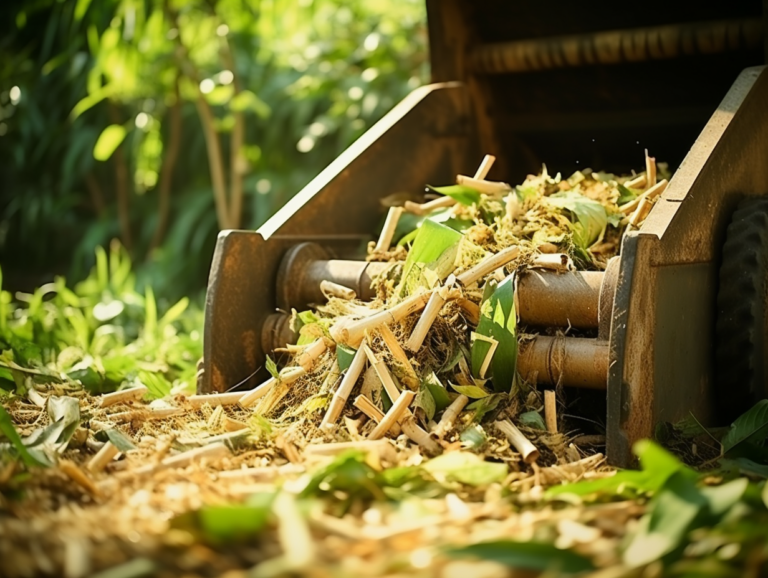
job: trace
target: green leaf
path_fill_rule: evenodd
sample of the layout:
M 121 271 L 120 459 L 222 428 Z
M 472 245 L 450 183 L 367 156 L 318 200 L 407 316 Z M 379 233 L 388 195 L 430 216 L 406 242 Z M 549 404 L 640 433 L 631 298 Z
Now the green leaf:
M 449 549 L 447 553 L 454 557 L 469 557 L 496 562 L 513 568 L 537 571 L 543 571 L 550 570 L 554 572 L 570 574 L 593 570 L 594 566 L 589 559 L 569 550 L 560 549 L 550 544 L 534 542 L 519 542 L 508 540 L 501 540 L 474 544 L 469 546 Z
M 741 478 L 716 486 L 710 486 L 701 488 L 700 493 L 705 497 L 710 515 L 718 518 L 724 515 L 737 503 L 741 500 L 745 493 L 750 481 L 746 478 Z
M 109 159 L 117 148 L 122 142 L 126 135 L 126 129 L 121 125 L 114 124 L 106 127 L 100 135 L 94 147 L 93 154 L 94 158 L 99 161 L 105 161 Z
M 423 382 L 423 385 L 426 386 L 431 394 L 435 404 L 436 413 L 442 411 L 450 405 L 451 401 L 447 391 L 435 374 L 433 371 Z
M 148 388 L 148 391 L 145 397 L 149 399 L 160 399 L 170 395 L 171 391 L 172 385 L 161 373 L 145 371 L 140 371 L 138 377 L 140 382 Z
M 682 470 L 673 474 L 665 484 L 663 488 L 652 500 L 649 513 L 645 515 L 623 555 L 623 562 L 632 568 L 651 563 L 670 553 L 680 545 L 700 511 L 706 506 L 706 501 L 695 485 L 696 476 L 687 471 Z
M 719 462 L 724 471 L 739 473 L 748 476 L 768 478 L 768 465 L 763 465 L 743 457 L 731 459 L 721 459 Z
M 27 448 L 23 443 L 19 435 L 14 426 L 10 416 L 4 408 L 0 405 L 0 433 L 2 433 L 16 450 L 24 463 L 28 467 L 49 467 L 53 464 L 44 456 L 30 453 Z
M 508 471 L 507 465 L 503 463 L 489 462 L 473 453 L 468 452 L 454 451 L 429 460 L 421 467 L 434 476 L 444 477 L 449 481 L 455 481 L 474 486 L 480 486 L 502 481 L 506 478 Z
M 265 528 L 270 515 L 275 493 L 258 493 L 251 496 L 246 504 L 218 505 L 205 506 L 198 511 L 198 517 L 201 529 L 206 537 L 212 542 L 220 544 L 246 540 L 255 536 Z
M 535 429 L 546 430 L 546 426 L 544 420 L 541 415 L 538 411 L 530 411 L 522 413 L 518 416 L 518 420 L 520 424 Z
M 482 427 L 478 424 L 473 424 L 462 431 L 460 435 L 460 440 L 462 443 L 462 448 L 472 450 L 479 448 L 487 441 L 487 437 Z
M 144 339 L 150 342 L 154 342 L 157 336 L 157 307 L 153 289 L 148 285 L 145 290 L 145 311 L 144 334 Z
M 109 441 L 121 452 L 124 453 L 136 449 L 136 446 L 132 442 L 129 437 L 124 434 L 115 427 L 99 431 L 95 436 L 97 440 L 104 442 Z
M 481 195 L 476 189 L 462 185 L 455 185 L 439 187 L 426 186 L 433 191 L 452 198 L 461 204 L 469 206 L 480 203 Z
M 414 406 L 423 410 L 428 421 L 432 420 L 436 412 L 436 403 L 427 384 L 422 383 L 413 402 Z
M 639 440 L 633 447 L 633 451 L 639 458 L 642 471 L 627 470 L 618 472 L 616 475 L 598 480 L 583 481 L 549 488 L 545 494 L 551 497 L 563 494 L 573 494 L 578 496 L 601 495 L 612 495 L 617 494 L 623 496 L 630 492 L 639 493 L 654 492 L 660 489 L 671 476 L 681 470 L 691 471 L 676 458 L 657 444 L 649 440 Z
M 516 314 L 514 301 L 515 293 L 514 276 L 509 276 L 496 287 L 487 299 L 481 304 L 481 316 L 476 333 L 492 338 L 499 342 L 490 364 L 490 376 L 495 392 L 510 392 L 514 383 L 517 359 Z M 472 373 L 477 377 L 488 350 L 489 344 L 481 340 L 475 339 L 472 345 Z
M 459 393 L 467 396 L 472 399 L 479 399 L 487 397 L 492 394 L 480 387 L 472 385 L 468 385 L 464 386 L 451 384 L 452 388 Z
M 277 368 L 276 364 L 272 358 L 268 355 L 266 356 L 265 367 L 266 369 L 271 376 L 271 377 L 275 379 L 279 379 L 279 372 Z
M 749 410 L 738 418 L 736 420 L 721 441 L 723 453 L 726 454 L 731 452 L 744 442 L 755 443 L 763 443 L 768 435 L 768 398 L 760 401 Z
M 336 349 L 338 363 L 340 371 L 345 371 L 351 364 L 357 352 L 357 350 L 342 344 L 337 344 Z
M 74 18 L 77 22 L 81 21 L 91 3 L 91 0 L 78 0 L 76 5 L 74 14 Z
M 176 321 L 186 310 L 189 305 L 189 299 L 185 297 L 181 299 L 167 311 L 159 321 L 159 326 L 164 327 Z
M 502 400 L 508 396 L 504 393 L 494 394 L 477 400 L 466 406 L 466 410 L 474 410 L 475 414 L 473 418 L 473 422 L 481 422 L 486 414 L 496 409 Z
M 600 203 L 573 191 L 547 196 L 547 201 L 550 205 L 570 211 L 576 217 L 577 222 L 572 224 L 573 237 L 575 244 L 585 250 L 598 239 L 607 225 L 608 219 L 605 207 Z
M 344 492 L 351 496 L 382 499 L 384 495 L 378 485 L 376 472 L 364 461 L 365 455 L 362 451 L 352 450 L 343 453 L 338 456 L 329 464 L 315 473 L 300 495 L 304 497 L 328 495 L 337 492 Z
M 419 229 L 404 265 L 401 284 L 400 293 L 411 294 L 417 287 L 429 285 L 423 274 L 425 269 L 430 269 L 435 273 L 438 279 L 443 280 L 453 271 L 454 263 L 458 250 L 459 242 L 462 238 L 462 234 L 452 229 L 429 220 L 425 220 Z
M 617 204 L 621 205 L 625 204 L 634 200 L 638 197 L 640 193 L 636 190 L 628 188 L 622 184 L 618 184 L 617 188 L 620 194 Z

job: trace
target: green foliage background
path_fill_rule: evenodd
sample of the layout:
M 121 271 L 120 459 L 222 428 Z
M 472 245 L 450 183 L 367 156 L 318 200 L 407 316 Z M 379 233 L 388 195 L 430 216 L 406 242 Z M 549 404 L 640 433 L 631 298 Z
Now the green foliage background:
M 66 273 L 72 282 L 84 278 L 93 264 L 94 248 L 119 238 L 134 260 L 139 287 L 153 285 L 157 294 L 173 299 L 203 290 L 217 231 L 221 226 L 256 228 L 414 87 L 427 81 L 425 13 L 421 0 L 99 0 L 38 0 L 2 3 L 0 23 L 0 254 L 7 289 L 29 289 L 51 279 L 54 273 Z M 206 114 L 216 137 L 230 210 L 226 215 L 215 202 L 216 189 L 210 165 L 211 143 L 205 139 Z M 241 212 L 231 208 L 238 186 L 242 186 Z

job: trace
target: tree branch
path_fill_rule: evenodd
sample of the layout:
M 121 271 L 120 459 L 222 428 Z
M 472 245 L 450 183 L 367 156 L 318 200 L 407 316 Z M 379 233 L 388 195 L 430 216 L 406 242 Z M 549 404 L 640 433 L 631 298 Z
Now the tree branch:
M 175 102 L 169 110 L 169 121 L 170 127 L 168 145 L 162 167 L 158 191 L 159 195 L 158 204 L 158 221 L 149 250 L 149 254 L 162 243 L 167 227 L 170 208 L 170 202 L 173 174 L 179 154 L 182 132 L 181 97 L 179 87 L 179 76 L 177 75 L 175 82 Z
M 130 217 L 130 192 L 128 186 L 129 179 L 128 168 L 124 150 L 124 145 L 120 144 L 116 149 L 112 156 L 115 167 L 115 185 L 117 200 L 117 205 L 121 234 L 121 240 L 126 249 L 130 252 L 132 248 L 132 239 Z M 111 102 L 109 104 L 109 112 L 112 124 L 123 124 L 117 106 Z

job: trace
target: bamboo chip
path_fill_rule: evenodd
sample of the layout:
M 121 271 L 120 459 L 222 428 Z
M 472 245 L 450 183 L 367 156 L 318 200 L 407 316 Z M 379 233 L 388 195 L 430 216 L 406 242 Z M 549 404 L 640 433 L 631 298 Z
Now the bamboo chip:
M 403 207 L 406 212 L 412 213 L 420 216 L 424 216 L 437 209 L 449 207 L 455 204 L 456 200 L 448 196 L 443 196 L 422 204 L 417 203 L 410 201 L 406 201 Z
M 642 189 L 646 188 L 647 179 L 645 174 L 642 174 L 634 178 L 625 182 L 624 186 L 631 189 Z
M 148 392 L 148 388 L 142 385 L 128 389 L 125 389 L 100 396 L 100 407 L 105 407 L 127 401 L 140 399 Z
M 199 408 L 206 404 L 210 405 L 212 407 L 231 405 L 237 404 L 243 396 L 249 393 L 249 391 L 232 391 L 234 392 L 229 392 L 214 394 L 207 394 L 193 395 L 186 398 L 186 403 L 193 408 Z
M 325 443 L 319 444 L 309 444 L 304 449 L 305 455 L 312 456 L 334 456 L 349 450 L 360 450 L 368 452 L 375 452 L 381 457 L 393 461 L 396 456 L 395 451 L 390 442 L 384 439 L 373 440 L 367 439 L 348 442 Z
M 412 415 L 407 415 L 401 419 L 400 424 L 403 432 L 407 437 L 420 446 L 429 453 L 434 454 L 440 453 L 441 449 L 439 445 L 427 432 L 418 425 Z
M 656 184 L 657 180 L 657 175 L 656 177 L 657 170 L 655 158 L 648 155 L 648 152 L 646 148 L 645 152 L 646 174 L 646 188 L 651 188 Z
M 544 393 L 545 399 L 545 418 L 547 429 L 550 433 L 558 433 L 557 419 L 556 394 L 554 390 L 547 389 Z
M 110 462 L 120 453 L 118 448 L 110 441 L 107 441 L 97 453 L 88 463 L 86 467 L 89 471 L 96 473 L 102 471 L 106 466 Z
M 404 210 L 402 207 L 390 207 L 382 230 L 374 250 L 376 252 L 384 252 L 389 250 L 398 222 Z
M 204 460 L 213 460 L 232 454 L 224 443 L 213 443 L 202 447 L 186 451 L 164 459 L 156 464 L 149 464 L 123 473 L 123 475 L 130 476 L 141 476 L 154 473 L 166 469 L 184 467 L 192 463 Z
M 646 198 L 643 198 L 634 213 L 630 216 L 629 221 L 629 225 L 634 227 L 638 227 L 647 217 L 652 207 L 653 203 Z
M 499 343 L 496 339 L 472 331 L 471 336 L 471 340 L 479 340 L 489 342 L 490 346 L 481 365 L 479 372 L 479 378 L 483 380 L 494 355 Z
M 369 399 L 364 395 L 359 395 L 354 401 L 353 405 L 366 415 L 370 419 L 378 423 L 384 418 L 384 413 Z M 401 430 L 399 424 L 395 423 L 389 431 L 394 437 L 400 436 Z
M 665 179 L 663 179 L 647 190 L 641 195 L 632 201 L 621 206 L 619 209 L 623 214 L 627 215 L 633 212 L 638 206 L 643 199 L 653 200 L 663 193 L 669 182 Z
M 560 272 L 566 272 L 574 269 L 573 263 L 568 255 L 564 254 L 540 254 L 535 257 L 531 265 L 534 268 L 538 268 Z
M 479 305 L 465 298 L 460 298 L 456 300 L 457 305 L 461 308 L 468 322 L 473 325 L 478 325 L 480 318 L 480 309 Z
M 445 304 L 450 287 L 444 286 L 432 294 L 409 338 L 405 344 L 405 349 L 415 353 L 420 349 L 429 330 Z
M 387 324 L 383 324 L 376 329 L 395 360 L 403 366 L 406 375 L 401 379 L 409 389 L 416 389 L 419 384 L 419 379 L 404 350 L 394 334 Z
M 476 282 L 489 273 L 507 264 L 516 258 L 520 252 L 518 246 L 511 246 L 495 254 L 491 255 L 463 273 L 457 276 L 457 282 L 466 288 Z
M 366 359 L 366 355 L 365 350 L 367 346 L 364 342 L 355 354 L 351 363 L 341 383 L 334 394 L 332 400 L 320 425 L 321 429 L 326 430 L 330 429 L 336 422 L 346 402 L 364 367 Z
M 320 284 L 320 288 L 323 294 L 327 297 L 334 297 L 346 300 L 352 300 L 356 298 L 356 293 L 354 290 L 342 285 L 330 281 L 324 280 Z
M 316 361 L 327 349 L 327 344 L 323 338 L 319 338 L 306 346 L 295 358 L 296 363 L 303 368 L 306 372 L 310 372 Z
M 423 309 L 434 291 L 432 290 L 412 296 L 389 309 L 378 312 L 353 322 L 343 323 L 338 323 L 330 328 L 331 335 L 336 342 L 354 346 L 362 341 L 366 331 L 373 331 L 383 324 L 390 324 L 401 320 L 411 314 Z
M 433 430 L 431 434 L 439 439 L 441 439 L 450 431 L 459 415 L 468 403 L 469 399 L 466 395 L 460 394 L 445 410 L 441 419 Z
M 249 428 L 247 424 L 239 420 L 233 419 L 228 416 L 224 416 L 222 420 L 222 425 L 226 431 L 233 432 Z
M 483 159 L 476 172 L 474 176 L 475 179 L 485 179 L 489 172 L 495 162 L 496 158 L 494 155 L 486 154 Z
M 272 377 L 260 385 L 253 389 L 247 392 L 238 400 L 241 407 L 248 408 L 252 406 L 272 389 L 278 380 Z
M 510 192 L 505 198 L 505 202 L 506 218 L 510 225 L 522 214 L 522 204 L 515 192 Z
M 281 450 L 290 463 L 298 464 L 302 461 L 298 450 L 295 445 L 291 441 L 286 439 L 283 435 L 279 434 L 275 439 L 275 446 Z
M 517 427 L 508 420 L 501 420 L 495 422 L 496 427 L 504 434 L 515 448 L 522 456 L 523 460 L 527 463 L 535 462 L 539 456 L 539 452 L 535 446 L 527 439 Z
M 101 493 L 96 485 L 85 472 L 83 472 L 73 461 L 61 459 L 58 464 L 59 469 L 73 481 L 84 489 L 90 494 L 94 496 L 99 496 Z
M 123 412 L 109 415 L 108 418 L 112 421 L 118 423 L 124 423 L 136 420 L 147 421 L 174 417 L 185 414 L 185 410 L 180 408 L 162 408 L 158 409 L 146 409 Z
M 368 439 L 373 440 L 380 439 L 391 428 L 392 424 L 398 421 L 404 414 L 415 397 L 415 392 L 409 391 L 403 391 L 393 404 L 382 420 L 371 433 Z
M 456 180 L 457 184 L 473 188 L 479 192 L 489 195 L 503 195 L 512 191 L 512 187 L 507 183 L 483 180 L 470 177 L 463 175 L 457 175 Z

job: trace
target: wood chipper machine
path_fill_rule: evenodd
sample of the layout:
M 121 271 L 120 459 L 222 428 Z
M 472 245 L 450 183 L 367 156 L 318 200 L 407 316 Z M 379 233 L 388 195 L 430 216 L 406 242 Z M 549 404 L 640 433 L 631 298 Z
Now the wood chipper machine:
M 432 83 L 415 90 L 341 155 L 257 231 L 222 231 L 218 237 L 207 293 L 201 394 L 252 386 L 265 378 L 265 354 L 292 339 L 288 312 L 325 299 L 318 285 L 325 279 L 354 289 L 360 299 L 372 298 L 370 283 L 382 265 L 364 260 L 366 243 L 374 238 L 385 211 L 379 200 L 397 191 L 422 191 L 425 183 L 446 183 L 474 168 L 486 152 L 498 157 L 491 176 L 515 184 L 545 164 L 564 172 L 589 167 L 629 172 L 649 149 L 674 170 L 669 185 L 640 229 L 624 235 L 620 255 L 603 271 L 531 274 L 518 281 L 519 317 L 528 327 L 578 327 L 586 337 L 538 337 L 519 355 L 518 370 L 522 375 L 536 371 L 538 382 L 592 390 L 590 399 L 603 409 L 609 462 L 629 466 L 633 441 L 652 436 L 658 423 L 679 421 L 691 413 L 704 424 L 726 421 L 768 392 L 768 83 L 765 5 L 758 0 L 724 3 L 649 1 L 630 9 L 606 1 L 514 3 L 500 1 L 427 0 Z

